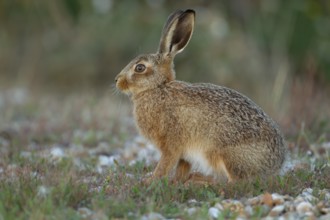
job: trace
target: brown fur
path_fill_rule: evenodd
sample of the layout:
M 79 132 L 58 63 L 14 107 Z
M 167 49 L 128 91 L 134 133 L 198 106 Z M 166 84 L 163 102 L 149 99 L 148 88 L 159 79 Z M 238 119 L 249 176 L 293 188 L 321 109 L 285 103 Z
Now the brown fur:
M 211 84 L 202 83 L 192 84 L 175 80 L 175 73 L 173 67 L 173 58 L 177 53 L 182 51 L 189 41 L 193 30 L 194 14 L 192 10 L 173 12 L 164 28 L 158 53 L 154 54 L 141 55 L 129 63 L 116 78 L 118 88 L 130 94 L 134 105 L 134 116 L 141 134 L 154 143 L 161 152 L 161 158 L 153 174 L 153 178 L 169 176 L 172 170 L 176 169 L 175 179 L 181 181 L 189 180 L 189 174 L 193 167 L 205 175 L 205 179 L 209 179 L 208 175 L 218 178 L 226 177 L 229 181 L 261 175 L 270 175 L 275 173 L 281 168 L 285 154 L 285 146 L 283 138 L 276 124 L 255 103 L 245 96 L 231 89 Z M 135 66 L 139 63 L 146 65 L 146 70 L 141 73 L 134 72 Z

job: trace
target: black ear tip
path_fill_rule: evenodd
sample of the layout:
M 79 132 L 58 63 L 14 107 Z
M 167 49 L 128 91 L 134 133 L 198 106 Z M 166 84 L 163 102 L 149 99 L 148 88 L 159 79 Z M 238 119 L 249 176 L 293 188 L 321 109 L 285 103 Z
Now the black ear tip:
M 186 9 L 184 13 L 191 13 L 195 15 L 196 14 L 195 10 L 191 9 L 187 9 L 187 11 Z

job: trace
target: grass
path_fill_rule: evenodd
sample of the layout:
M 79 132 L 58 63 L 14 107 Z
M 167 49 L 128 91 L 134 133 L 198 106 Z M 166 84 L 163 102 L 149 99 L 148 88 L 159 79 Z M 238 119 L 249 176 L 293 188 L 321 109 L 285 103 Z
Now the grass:
M 101 174 L 91 170 L 79 171 L 70 158 L 54 163 L 42 158 L 25 159 L 21 158 L 15 167 L 7 168 L 2 172 L 0 182 L 0 214 L 5 219 L 77 219 L 82 218 L 78 213 L 79 208 L 86 207 L 100 214 L 113 218 L 133 219 L 149 212 L 157 212 L 169 218 L 190 218 L 185 211 L 189 206 L 189 200 L 201 201 L 200 208 L 197 214 L 206 217 L 207 211 L 210 206 L 225 199 L 237 199 L 253 197 L 268 192 L 274 192 L 285 195 L 296 196 L 305 188 L 313 188 L 315 191 L 330 187 L 330 168 L 323 166 L 325 162 L 320 162 L 315 171 L 297 170 L 282 176 L 271 177 L 264 180 L 243 181 L 232 184 L 220 184 L 212 186 L 180 185 L 172 185 L 165 179 L 157 181 L 148 186 L 144 185 L 140 180 L 141 175 L 145 174 L 145 170 L 151 169 L 141 164 L 123 166 L 110 169 L 105 173 Z M 226 211 L 223 217 L 235 217 L 235 212 Z M 255 215 L 263 212 L 261 207 L 256 207 Z
M 293 156 L 305 161 L 302 168 L 294 170 L 283 176 L 276 176 L 265 179 L 246 180 L 230 184 L 221 183 L 211 186 L 172 184 L 165 178 L 146 186 L 140 179 L 152 170 L 155 165 L 140 161 L 130 165 L 129 159 L 122 161 L 115 161 L 112 166 L 107 167 L 101 172 L 97 169 L 99 155 L 114 155 L 126 147 L 125 142 L 137 134 L 127 106 L 105 97 L 98 97 L 98 103 L 94 97 L 79 95 L 62 100 L 51 97 L 36 98 L 18 105 L 6 99 L 0 117 L 0 219 L 105 219 L 110 218 L 135 219 L 149 213 L 159 213 L 168 218 L 195 219 L 207 219 L 209 208 L 218 203 L 227 199 L 236 199 L 241 201 L 267 192 L 272 193 L 286 194 L 295 197 L 305 188 L 312 188 L 316 196 L 321 189 L 330 189 L 330 160 L 328 156 L 317 158 L 306 156 L 306 151 L 301 151 Z M 233 219 L 239 215 L 239 211 L 228 207 L 222 212 L 218 219 Z M 304 139 L 309 146 L 312 141 L 308 132 L 300 132 L 295 140 L 294 144 L 299 143 Z M 262 205 L 253 207 L 254 211 L 252 218 L 259 218 L 264 216 L 268 213 Z M 50 153 L 54 146 L 61 149 L 65 152 L 65 156 L 59 157 Z M 191 207 L 195 210 L 193 215 L 188 214 Z M 297 152 L 296 148 L 290 148 L 292 152 Z M 324 138 L 320 143 L 327 142 Z M 101 142 L 105 147 L 101 148 Z

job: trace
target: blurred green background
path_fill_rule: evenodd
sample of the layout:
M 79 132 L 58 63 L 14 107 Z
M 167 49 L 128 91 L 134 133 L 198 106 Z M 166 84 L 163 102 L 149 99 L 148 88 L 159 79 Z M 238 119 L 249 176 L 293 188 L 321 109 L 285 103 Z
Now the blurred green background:
M 17 87 L 46 92 L 65 93 L 77 91 L 106 91 L 113 85 L 115 75 L 133 58 L 140 53 L 155 52 L 158 44 L 162 27 L 170 13 L 179 8 L 191 8 L 197 11 L 195 31 L 193 37 L 185 51 L 176 57 L 177 79 L 195 82 L 210 82 L 231 87 L 246 94 L 252 98 L 285 127 L 300 126 L 302 122 L 310 125 L 323 123 L 329 116 L 330 58 L 330 1 L 324 0 L 194 0 L 187 1 L 163 0 L 59 0 L 55 1 L 35 0 L 0 0 L 0 86 L 4 88 Z

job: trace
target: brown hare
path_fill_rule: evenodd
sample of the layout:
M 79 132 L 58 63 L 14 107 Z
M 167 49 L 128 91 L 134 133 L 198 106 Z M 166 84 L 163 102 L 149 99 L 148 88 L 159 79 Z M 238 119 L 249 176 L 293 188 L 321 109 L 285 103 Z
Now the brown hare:
M 283 164 L 286 150 L 284 140 L 278 127 L 270 117 L 250 99 L 234 90 L 224 87 L 206 83 L 199 83 L 193 84 L 175 80 L 175 73 L 173 61 L 175 55 L 182 51 L 188 43 L 192 35 L 194 27 L 195 13 L 192 9 L 176 11 L 170 15 L 164 27 L 157 53 L 140 55 L 131 61 L 116 77 L 116 87 L 129 95 L 134 105 L 134 116 L 140 133 L 157 146 L 161 153 L 161 157 L 152 175 L 151 179 L 171 176 L 171 171 L 175 171 L 174 180 L 184 182 L 192 178 L 192 170 L 199 171 L 195 174 L 202 174 L 206 182 L 212 177 L 215 181 L 225 177 L 229 181 L 259 176 L 264 176 L 276 174 Z

